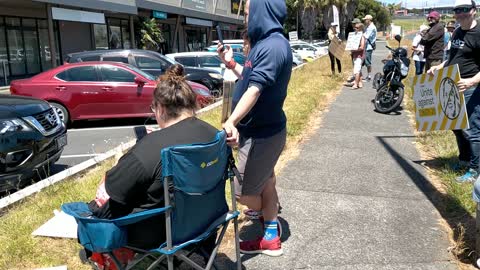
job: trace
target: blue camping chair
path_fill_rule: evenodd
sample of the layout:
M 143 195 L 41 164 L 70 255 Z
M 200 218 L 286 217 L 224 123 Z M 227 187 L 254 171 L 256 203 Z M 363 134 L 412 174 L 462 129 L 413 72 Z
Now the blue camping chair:
M 161 150 L 163 183 L 165 195 L 165 207 L 143 211 L 114 219 L 101 219 L 93 216 L 86 203 L 82 202 L 69 203 L 62 205 L 62 210 L 76 219 L 78 226 L 78 238 L 80 245 L 93 252 L 107 253 L 112 257 L 118 269 L 129 269 L 140 262 L 146 257 L 154 258 L 154 262 L 147 269 L 153 269 L 167 259 L 168 270 L 174 269 L 173 259 L 175 256 L 195 269 L 209 269 L 215 265 L 214 260 L 229 223 L 233 220 L 234 226 L 237 270 L 241 269 L 238 232 L 238 214 L 236 204 L 233 180 L 233 175 L 238 174 L 230 149 L 226 143 L 226 135 L 225 131 L 220 131 L 213 142 L 203 144 L 179 145 Z M 152 250 L 141 250 L 127 246 L 127 231 L 124 227 L 161 214 L 165 213 L 166 225 L 166 242 Z M 214 248 L 204 268 L 189 258 L 190 253 L 186 251 L 218 231 L 221 230 L 217 237 Z M 130 248 L 143 255 L 125 268 L 119 262 L 112 251 L 121 247 Z M 225 191 L 226 180 L 230 180 L 232 203 L 232 209 L 230 212 L 226 202 Z

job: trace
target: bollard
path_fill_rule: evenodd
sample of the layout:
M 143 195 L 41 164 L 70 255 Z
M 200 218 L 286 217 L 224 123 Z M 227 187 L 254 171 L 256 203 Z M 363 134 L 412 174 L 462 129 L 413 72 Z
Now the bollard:
M 235 83 L 234 81 L 225 81 L 224 79 L 223 86 L 223 97 L 222 108 L 221 123 L 223 124 L 229 117 L 232 112 L 232 100 Z

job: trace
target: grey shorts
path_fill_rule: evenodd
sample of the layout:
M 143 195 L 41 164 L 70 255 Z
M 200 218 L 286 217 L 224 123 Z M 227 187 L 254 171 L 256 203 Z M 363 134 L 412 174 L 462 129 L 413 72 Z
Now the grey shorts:
M 365 61 L 364 62 L 365 66 L 369 67 L 370 66 L 372 65 L 372 56 L 373 50 L 367 50 L 366 53 Z
M 271 137 L 263 138 L 248 138 L 240 137 L 240 142 L 238 154 L 238 169 L 243 180 L 241 184 L 239 183 L 237 178 L 235 178 L 235 192 L 237 196 L 244 195 L 259 195 L 263 190 L 264 186 L 270 177 L 274 175 L 274 168 L 282 151 L 283 151 L 286 141 L 286 129 L 284 129 Z

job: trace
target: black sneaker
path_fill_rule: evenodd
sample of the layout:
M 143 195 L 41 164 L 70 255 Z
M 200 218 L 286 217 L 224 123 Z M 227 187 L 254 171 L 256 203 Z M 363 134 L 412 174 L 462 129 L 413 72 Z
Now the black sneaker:
M 347 79 L 347 83 L 351 83 L 356 79 L 353 77 L 349 77 L 351 78 Z
M 370 77 L 372 76 L 367 76 L 366 79 L 367 82 L 370 82 L 372 78 Z

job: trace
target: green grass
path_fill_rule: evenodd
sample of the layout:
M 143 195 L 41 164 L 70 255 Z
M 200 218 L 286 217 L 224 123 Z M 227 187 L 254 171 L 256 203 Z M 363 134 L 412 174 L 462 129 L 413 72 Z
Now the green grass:
M 427 19 L 394 19 L 392 22 L 396 25 L 401 26 L 403 31 L 405 32 L 412 31 L 418 31 L 419 27 L 423 24 L 427 24 L 426 25 L 429 23 L 425 20 Z
M 0 217 L 0 269 L 29 269 L 39 267 L 49 267 L 63 265 L 67 265 L 69 269 L 92 269 L 88 266 L 82 265 L 77 256 L 78 252 L 81 248 L 75 239 L 55 239 L 43 237 L 32 237 L 31 233 L 53 216 L 53 209 L 59 209 L 64 202 L 79 201 L 90 201 L 95 195 L 96 188 L 107 170 L 114 165 L 113 159 L 101 164 L 84 174 L 47 188 L 41 192 L 27 198 L 13 206 Z M 311 116 L 317 111 L 326 107 L 330 96 L 338 91 L 342 81 L 342 77 L 330 77 L 329 57 L 325 57 L 317 61 L 310 63 L 300 70 L 295 71 L 292 76 L 289 87 L 289 92 L 284 107 L 288 120 L 288 129 L 287 148 L 301 140 L 304 133 L 309 129 L 311 122 Z M 220 121 L 221 107 L 198 116 L 220 129 Z M 351 64 L 347 56 L 344 62 L 344 72 L 349 72 Z M 227 186 L 227 194 L 230 194 L 230 190 Z

